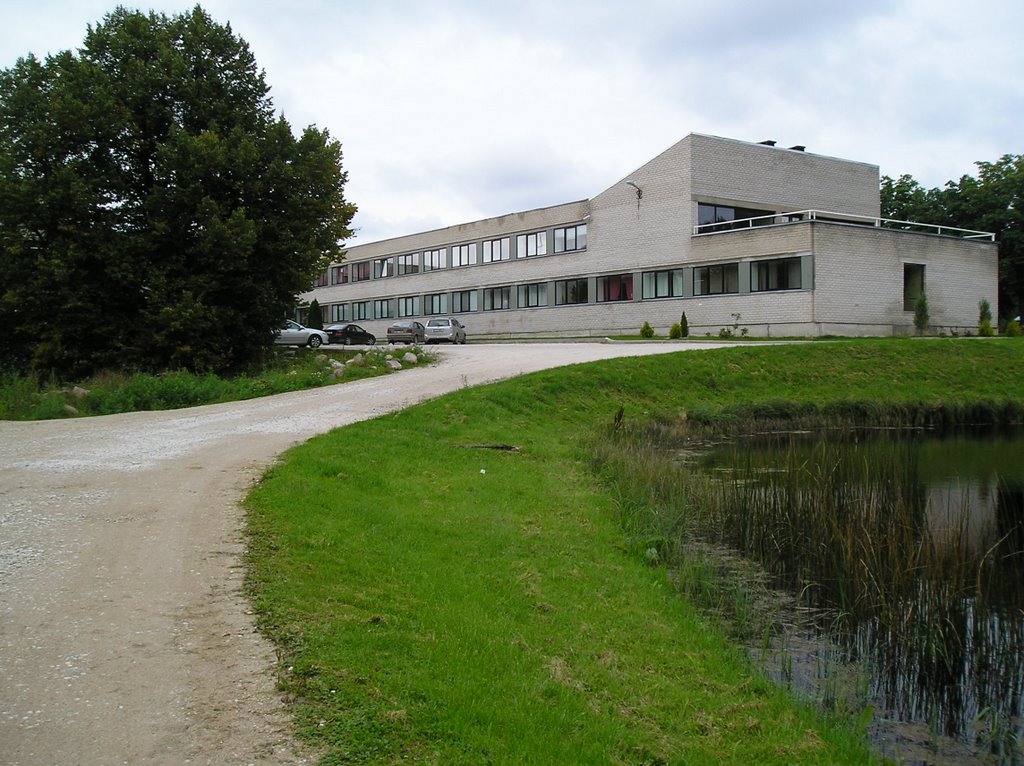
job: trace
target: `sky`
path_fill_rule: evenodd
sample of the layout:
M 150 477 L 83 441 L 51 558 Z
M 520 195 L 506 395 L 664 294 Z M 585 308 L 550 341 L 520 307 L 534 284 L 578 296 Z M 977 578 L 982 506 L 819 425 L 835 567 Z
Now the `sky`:
M 488 3 L 483 0 L 360 0 L 201 0 L 202 8 L 247 41 L 265 75 L 275 106 L 298 132 L 308 124 L 327 129 L 343 146 L 347 199 L 357 205 L 352 245 L 595 196 L 692 132 L 805 147 L 808 151 L 878 165 L 882 176 L 910 175 L 928 189 L 976 172 L 975 162 L 1024 153 L 1024 4 L 1018 0 L 778 0 L 769 4 L 741 0 L 528 0 Z M 114 0 L 0 0 L 0 68 L 10 68 L 20 56 L 78 49 L 90 24 L 100 21 L 119 3 Z M 154 0 L 144 4 L 121 0 L 124 6 L 173 14 L 189 10 L 196 1 Z

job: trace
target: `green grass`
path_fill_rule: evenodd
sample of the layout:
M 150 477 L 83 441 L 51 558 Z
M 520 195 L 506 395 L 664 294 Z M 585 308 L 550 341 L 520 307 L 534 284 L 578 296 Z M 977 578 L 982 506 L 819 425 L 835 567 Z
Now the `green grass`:
M 665 570 L 648 566 L 623 529 L 622 508 L 590 471 L 587 450 L 593 435 L 608 426 L 621 405 L 627 420 L 673 419 L 692 411 L 723 412 L 738 402 L 964 402 L 1024 398 L 1020 380 L 1024 344 L 1001 341 L 905 340 L 726 349 L 611 361 L 559 369 L 453 394 L 386 417 L 340 429 L 287 452 L 248 497 L 248 582 L 262 629 L 279 647 L 281 684 L 294 702 L 299 731 L 324 753 L 322 763 L 388 763 L 803 764 L 868 762 L 863 735 L 842 721 L 822 718 L 761 679 L 720 631 L 680 597 Z M 519 452 L 465 448 L 511 442 Z
M 385 354 L 392 353 L 398 357 L 411 350 L 423 362 L 429 362 L 434 356 L 416 345 L 392 351 L 382 346 L 367 352 L 299 349 L 291 354 L 275 354 L 264 368 L 257 373 L 228 378 L 185 371 L 175 371 L 158 374 L 136 373 L 104 373 L 74 384 L 62 385 L 53 380 L 43 381 L 35 377 L 9 374 L 0 378 L 0 420 L 33 420 L 100 415 L 146 410 L 164 410 L 248 399 L 291 391 L 309 389 L 388 373 L 383 363 Z M 361 353 L 366 363 L 348 366 L 343 377 L 332 377 L 331 359 L 343 362 Z M 74 393 L 76 387 L 88 393 Z

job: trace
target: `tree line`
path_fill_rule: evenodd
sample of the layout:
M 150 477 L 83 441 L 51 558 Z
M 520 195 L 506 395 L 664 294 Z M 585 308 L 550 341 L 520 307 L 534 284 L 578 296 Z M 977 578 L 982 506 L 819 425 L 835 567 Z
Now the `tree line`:
M 345 199 L 341 146 L 328 132 L 310 125 L 297 136 L 283 116 L 276 115 L 265 78 L 246 42 L 198 7 L 174 17 L 119 8 L 88 29 L 82 48 L 38 58 L 30 53 L 0 73 L 0 361 L 0 372 L 52 374 L 65 380 L 107 369 L 156 371 L 174 369 L 231 373 L 259 364 L 272 342 L 273 332 L 292 311 L 296 295 L 308 289 L 317 271 L 340 257 L 355 207 Z
M 881 182 L 881 213 L 883 217 L 905 221 L 916 221 L 996 233 L 999 251 L 999 317 L 1003 322 L 1020 315 L 1024 302 L 1024 155 L 1007 155 L 994 162 L 976 162 L 977 176 L 964 175 L 957 181 L 950 181 L 942 188 L 926 189 L 908 174 L 895 179 L 885 176 Z

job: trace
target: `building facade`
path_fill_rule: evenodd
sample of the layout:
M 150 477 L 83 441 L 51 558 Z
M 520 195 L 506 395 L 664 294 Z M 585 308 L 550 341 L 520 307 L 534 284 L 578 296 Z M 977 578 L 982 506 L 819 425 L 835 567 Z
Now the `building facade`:
M 988 299 L 995 314 L 997 301 L 997 248 L 990 234 L 880 220 L 879 173 L 877 166 L 813 154 L 800 147 L 780 148 L 772 142 L 751 143 L 693 133 L 591 199 L 502 216 L 350 247 L 343 262 L 331 265 L 299 301 L 318 300 L 326 322 L 355 321 L 381 337 L 391 322 L 405 318 L 423 321 L 435 315 L 457 315 L 473 338 L 603 336 L 636 334 L 646 321 L 661 335 L 686 312 L 691 336 L 717 335 L 724 329 L 753 336 L 884 335 L 912 333 L 914 305 L 920 292 L 927 295 L 932 326 L 938 331 L 967 332 L 976 329 L 979 300 Z

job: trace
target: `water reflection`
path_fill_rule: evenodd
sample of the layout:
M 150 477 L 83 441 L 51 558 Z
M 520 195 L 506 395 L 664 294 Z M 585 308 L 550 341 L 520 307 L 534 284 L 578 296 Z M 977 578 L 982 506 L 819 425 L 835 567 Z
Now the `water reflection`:
M 1024 731 L 1024 482 L 1024 439 L 1019 435 L 932 437 L 884 432 L 856 432 L 826 439 L 806 434 L 769 435 L 744 440 L 704 453 L 697 464 L 720 480 L 713 527 L 719 540 L 757 559 L 780 583 L 799 596 L 809 618 L 788 623 L 773 642 L 775 663 L 770 671 L 778 680 L 814 694 L 823 704 L 855 709 L 866 704 L 874 709 L 870 733 L 883 753 L 904 763 L 1024 763 L 1020 744 Z

